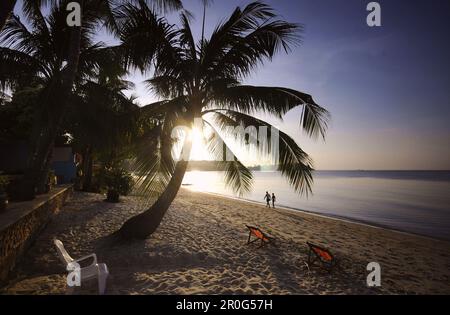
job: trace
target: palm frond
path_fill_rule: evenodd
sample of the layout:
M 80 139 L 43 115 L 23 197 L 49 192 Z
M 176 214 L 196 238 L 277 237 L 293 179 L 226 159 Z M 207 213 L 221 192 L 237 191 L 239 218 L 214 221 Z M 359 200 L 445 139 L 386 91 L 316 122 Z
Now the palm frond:
M 0 86 L 4 89 L 20 83 L 29 83 L 35 80 L 37 77 L 35 76 L 39 68 L 39 64 L 37 60 L 25 53 L 8 48 L 0 47 Z
M 161 67 L 172 65 L 177 62 L 176 56 L 178 52 L 174 44 L 174 40 L 178 35 L 178 31 L 163 18 L 159 17 L 145 5 L 142 3 L 138 6 L 127 4 L 122 5 L 116 8 L 115 13 L 116 19 L 122 23 L 120 34 L 121 44 L 124 53 L 125 65 L 134 67 L 143 72 L 149 69 L 156 56 Z
M 226 186 L 232 189 L 237 195 L 242 196 L 252 190 L 251 189 L 253 184 L 253 176 L 250 170 L 240 161 L 220 135 L 211 123 L 206 120 L 202 120 L 209 126 L 213 132 L 210 137 L 207 138 L 205 142 L 208 150 L 214 157 L 217 162 L 218 168 L 222 171 L 224 171 L 224 178 Z
M 56 0 L 23 0 L 23 9 L 24 13 L 33 26 L 33 28 L 39 31 L 39 33 L 44 34 L 50 41 L 48 25 L 45 18 L 42 13 L 41 8 L 50 6 L 54 6 L 60 1 Z
M 312 175 L 313 167 L 313 162 L 306 152 L 304 152 L 290 136 L 266 122 L 252 116 L 231 110 L 215 110 L 214 115 L 215 121 L 222 131 L 228 132 L 224 127 L 229 126 L 230 122 L 234 122 L 234 125 L 243 125 L 244 127 L 253 126 L 257 127 L 262 126 L 267 127 L 267 139 L 261 139 L 257 136 L 256 141 L 250 141 L 246 144 L 256 145 L 262 154 L 268 154 L 276 158 L 278 169 L 282 175 L 286 177 L 289 183 L 298 193 L 308 195 L 312 190 L 313 179 Z
M 161 76 L 155 76 L 150 79 L 143 81 L 151 91 L 157 95 L 164 98 L 175 98 L 183 95 L 185 91 L 184 84 L 178 77 L 167 75 Z
M 135 157 L 131 165 L 131 171 L 137 179 L 135 186 L 136 193 L 146 195 L 150 193 L 158 195 L 163 192 L 166 187 L 169 183 L 175 169 L 175 162 L 172 156 L 172 148 L 175 140 L 171 138 L 171 128 L 172 124 L 170 114 L 165 116 L 165 124 L 159 124 L 144 133 L 136 143 L 134 151 Z
M 300 43 L 300 38 L 299 33 L 302 29 L 300 25 L 290 23 L 280 20 L 270 21 L 259 26 L 255 30 L 250 33 L 235 37 L 230 43 L 230 47 L 217 63 L 211 68 L 211 72 L 219 76 L 235 76 L 244 77 L 250 74 L 258 65 L 263 64 L 264 60 L 272 60 L 273 56 L 282 49 L 287 53 L 290 51 L 291 47 Z
M 158 13 L 163 13 L 161 14 L 169 13 L 175 11 L 181 10 L 183 9 L 183 5 L 181 0 L 135 0 L 135 2 L 138 2 L 145 3 L 154 11 Z
M 238 6 L 227 21 L 220 24 L 214 30 L 210 39 L 204 43 L 205 47 L 202 47 L 203 58 L 203 64 L 208 65 L 212 63 L 217 57 L 219 51 L 225 53 L 231 39 L 243 32 L 248 32 L 258 25 L 261 19 L 265 20 L 273 17 L 274 15 L 270 7 L 260 2 L 253 2 L 242 10 Z
M 11 15 L 4 28 L 0 33 L 0 43 L 6 47 L 26 53 L 31 54 L 36 51 L 39 46 L 34 34 L 21 22 L 20 17 L 15 15 Z
M 197 60 L 197 51 L 195 42 L 190 25 L 189 21 L 189 17 L 184 13 L 182 13 L 181 16 L 182 27 L 180 31 L 180 43 L 182 47 L 185 47 L 187 58 L 193 60 Z
M 228 20 L 224 23 L 219 25 L 214 31 L 210 40 L 203 43 L 202 52 L 204 52 L 202 58 L 202 72 L 207 73 L 214 73 L 218 76 L 243 75 L 248 73 L 265 58 L 271 58 L 282 46 L 285 50 L 289 50 L 290 45 L 297 42 L 297 32 L 300 26 L 280 20 L 271 21 L 275 14 L 271 7 L 261 2 L 253 2 L 243 9 L 237 8 Z
M 249 114 L 253 114 L 257 112 L 262 112 L 273 115 L 281 119 L 290 110 L 299 106 L 303 106 L 303 114 L 300 119 L 300 123 L 302 127 L 309 136 L 315 137 L 320 136 L 324 137 L 327 129 L 330 116 L 328 112 L 314 101 L 311 95 L 292 89 L 280 87 L 269 87 L 242 85 L 235 85 L 237 86 L 213 87 L 210 94 L 210 101 L 214 104 L 210 106 L 217 106 L 225 109 L 229 109 Z
M 177 113 L 178 117 L 177 118 L 179 123 L 182 119 L 182 115 L 187 109 L 188 104 L 188 100 L 186 96 L 180 96 L 173 99 L 168 100 L 164 100 L 148 104 L 140 108 L 141 116 L 146 118 L 159 117 L 169 112 Z

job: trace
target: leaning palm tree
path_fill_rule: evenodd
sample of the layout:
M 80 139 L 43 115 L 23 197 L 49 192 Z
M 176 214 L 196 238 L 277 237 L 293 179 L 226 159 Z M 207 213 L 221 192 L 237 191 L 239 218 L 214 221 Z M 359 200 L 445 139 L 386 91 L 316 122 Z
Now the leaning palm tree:
M 217 153 L 224 147 L 214 145 L 221 142 L 220 130 L 227 124 L 273 127 L 268 123 L 253 116 L 258 112 L 281 118 L 285 113 L 298 106 L 304 107 L 300 121 L 301 125 L 308 135 L 324 137 L 329 113 L 314 102 L 310 95 L 292 89 L 280 87 L 250 86 L 242 83 L 254 70 L 281 50 L 288 52 L 292 46 L 298 43 L 300 26 L 279 19 L 268 5 L 255 1 L 242 9 L 237 7 L 228 20 L 216 27 L 210 38 L 195 42 L 188 17 L 182 13 L 180 28 L 168 24 L 164 18 L 159 18 L 144 5 L 123 5 L 117 13 L 124 21 L 120 36 L 127 64 L 143 71 L 154 69 L 152 77 L 145 82 L 163 100 L 141 107 L 142 114 L 156 119 L 155 127 L 149 138 L 152 147 L 150 160 L 139 154 L 136 159 L 136 170 L 141 186 L 149 190 L 162 188 L 156 200 L 149 209 L 125 222 L 118 234 L 126 238 L 145 238 L 156 230 L 179 189 L 186 171 L 192 143 L 187 136 L 181 145 L 183 158 L 175 163 L 168 152 L 178 139 L 170 139 L 171 129 L 179 123 L 191 127 L 196 118 L 202 119 L 203 124 L 217 131 L 214 136 L 208 139 L 208 148 Z M 277 129 L 271 129 L 279 132 L 279 156 L 278 169 L 299 193 L 306 193 L 312 189 L 312 161 L 290 136 Z M 239 192 L 246 192 L 252 187 L 252 173 L 233 155 L 232 161 L 220 163 L 225 175 L 225 182 Z M 224 140 L 225 149 L 232 151 Z M 154 40 L 152 45 L 148 44 L 150 38 Z M 270 149 L 263 152 L 271 154 Z

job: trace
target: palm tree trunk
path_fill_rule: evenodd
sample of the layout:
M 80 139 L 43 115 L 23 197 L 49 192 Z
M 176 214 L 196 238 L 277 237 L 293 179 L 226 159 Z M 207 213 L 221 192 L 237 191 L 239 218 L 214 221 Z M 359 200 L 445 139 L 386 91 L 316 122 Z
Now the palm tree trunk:
M 43 163 L 43 167 L 39 175 L 41 176 L 38 179 L 37 192 L 40 193 L 44 193 L 47 191 L 47 187 L 46 187 L 49 181 L 49 173 L 51 166 L 51 162 L 53 154 L 54 147 L 54 143 L 52 143 L 49 151 L 45 159 L 45 162 Z
M 85 191 L 91 191 L 92 173 L 93 162 L 92 155 L 92 147 L 89 145 L 87 145 L 84 151 L 83 156 L 82 169 L 83 173 L 82 190 Z
M 1 0 L 0 3 L 0 31 L 2 30 L 5 25 L 8 18 L 13 11 L 14 8 L 16 3 L 16 0 Z
M 187 137 L 183 145 L 182 154 L 183 160 L 178 161 L 175 167 L 174 173 L 166 188 L 153 205 L 146 211 L 126 221 L 118 232 L 124 239 L 145 239 L 156 231 L 169 207 L 176 196 L 182 183 L 183 178 L 187 169 L 192 143 Z
M 34 118 L 38 120 L 34 122 L 33 131 L 30 143 L 31 143 L 31 152 L 32 154 L 28 162 L 28 168 L 25 174 L 25 185 L 29 185 L 36 192 L 39 194 L 46 192 L 44 188 L 46 181 L 44 183 L 45 171 L 46 167 L 49 166 L 49 160 L 53 147 L 53 143 L 49 136 L 48 128 L 41 125 L 40 119 Z M 36 117 L 40 114 L 36 113 Z
M 58 134 L 68 105 L 68 101 L 75 79 L 78 68 L 80 51 L 81 37 L 81 27 L 73 27 L 69 47 L 69 54 L 67 60 L 67 67 L 62 74 L 59 92 L 52 95 L 49 92 L 45 98 L 49 107 L 52 112 L 52 118 L 42 132 L 39 133 L 37 144 L 33 151 L 29 168 L 25 177 L 34 182 L 38 193 L 42 193 L 42 187 L 45 187 L 47 178 L 46 174 L 48 166 L 47 162 L 53 148 L 54 141 Z M 83 0 L 79 0 L 80 6 L 83 6 Z

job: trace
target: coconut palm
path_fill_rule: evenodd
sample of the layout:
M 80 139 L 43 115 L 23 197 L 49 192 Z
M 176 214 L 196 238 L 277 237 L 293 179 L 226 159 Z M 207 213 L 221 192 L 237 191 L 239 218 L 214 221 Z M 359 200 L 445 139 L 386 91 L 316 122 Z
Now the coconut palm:
M 83 21 L 83 27 L 69 27 L 66 23 L 67 12 L 64 5 L 67 1 L 55 1 L 48 16 L 43 15 L 41 6 L 49 1 L 35 1 L 25 0 L 24 5 L 25 23 L 16 15 L 11 16 L 1 34 L 1 42 L 4 46 L 0 48 L 1 53 L 0 62 L 0 81 L 3 87 L 18 89 L 31 85 L 37 86 L 41 88 L 31 142 L 33 146 L 29 164 L 29 169 L 26 176 L 29 180 L 41 187 L 45 184 L 52 146 L 60 126 L 67 107 L 67 100 L 71 94 L 74 81 L 84 79 L 95 67 L 97 61 L 101 59 L 103 44 L 92 42 L 93 30 L 98 22 L 98 17 L 91 14 L 94 10 L 86 10 Z
M 147 2 L 152 3 L 154 9 L 163 12 L 168 12 L 174 10 L 178 10 L 182 9 L 182 5 L 181 0 L 151 0 Z M 8 18 L 13 11 L 16 4 L 18 0 L 2 0 L 0 3 L 0 32 L 3 28 Z M 117 4 L 125 1 L 117 0 L 91 0 L 91 2 L 95 1 L 100 4 L 104 8 L 110 8 L 106 13 L 107 13 L 105 22 L 106 20 L 110 25 L 114 25 L 114 20 L 107 18 L 107 16 L 112 17 L 112 7 Z M 39 5 L 46 4 L 57 4 L 60 0 L 24 0 L 26 6 L 28 2 L 34 2 Z M 127 0 L 130 2 L 138 2 L 141 0 Z M 82 1 L 75 1 L 80 3 Z
M 145 82 L 161 100 L 141 108 L 142 114 L 157 119 L 156 127 L 151 132 L 152 145 L 156 146 L 157 150 L 152 149 L 151 159 L 145 159 L 145 155 L 138 155 L 136 159 L 136 174 L 141 175 L 139 183 L 148 190 L 159 190 L 157 199 L 149 209 L 125 222 L 119 232 L 126 238 L 145 238 L 156 230 L 179 189 L 188 164 L 185 158 L 175 163 L 168 152 L 176 140 L 170 138 L 172 127 L 181 124 L 191 127 L 196 117 L 202 119 L 203 124 L 216 131 L 207 141 L 208 148 L 215 153 L 221 152 L 223 147 L 216 145 L 223 140 L 220 135 L 225 124 L 263 126 L 273 127 L 269 124 L 253 115 L 258 112 L 280 118 L 293 108 L 300 106 L 304 109 L 300 120 L 301 126 L 309 136 L 325 136 L 328 118 L 328 112 L 313 101 L 311 96 L 296 90 L 282 87 L 252 86 L 241 83 L 258 67 L 281 51 L 289 52 L 290 48 L 299 42 L 300 26 L 280 19 L 268 5 L 258 2 L 253 2 L 242 9 L 238 7 L 227 20 L 216 27 L 210 38 L 196 42 L 192 34 L 189 18 L 181 13 L 181 28 L 170 24 L 164 19 L 157 16 L 143 4 L 121 6 L 116 13 L 124 22 L 120 34 L 121 46 L 124 50 L 126 64 L 146 72 L 154 68 L 152 77 Z M 312 183 L 312 161 L 290 136 L 277 129 L 271 129 L 279 132 L 279 156 L 278 169 L 299 193 L 309 193 Z M 225 182 L 240 193 L 251 189 L 252 173 L 233 155 L 232 161 L 220 163 L 225 175 Z M 183 157 L 189 157 L 192 143 L 187 136 L 181 145 Z M 232 151 L 224 140 L 225 149 Z M 263 153 L 274 153 L 267 149 Z
M 0 2 L 0 31 L 3 28 L 8 18 L 13 11 L 14 8 L 17 1 L 18 0 L 4 0 Z
M 7 23 L 1 34 L 1 42 L 6 47 L 1 47 L 0 68 L 0 82 L 5 86 L 16 88 L 21 85 L 32 83 L 42 84 L 43 88 L 39 102 L 42 106 L 36 117 L 32 142 L 33 146 L 26 178 L 40 191 L 44 189 L 53 143 L 63 120 L 68 105 L 67 101 L 77 80 L 85 78 L 86 72 L 96 65 L 93 60 L 102 44 L 92 44 L 92 38 L 99 23 L 106 25 L 110 31 L 117 31 L 118 26 L 113 18 L 112 11 L 117 2 L 112 0 L 77 0 L 82 8 L 82 27 L 69 27 L 66 23 L 67 12 L 66 7 L 69 0 L 23 0 L 23 6 L 27 21 L 31 26 L 31 30 L 16 16 L 12 16 Z M 179 9 L 181 5 L 180 0 L 155 0 L 150 2 L 163 10 Z M 46 18 L 42 12 L 42 7 L 51 5 L 51 14 Z
M 96 76 L 78 87 L 72 101 L 66 120 L 66 132 L 72 136 L 72 144 L 83 156 L 82 170 L 83 174 L 83 180 L 82 184 L 83 190 L 90 191 L 91 185 L 93 160 L 95 155 L 108 155 L 108 159 L 116 159 L 131 146 L 131 141 L 137 133 L 138 119 L 138 107 L 134 102 L 134 98 L 125 96 L 124 91 L 132 89 L 133 84 L 121 78 L 127 73 L 121 68 L 119 63 L 114 63 L 114 57 L 109 62 L 105 58 Z

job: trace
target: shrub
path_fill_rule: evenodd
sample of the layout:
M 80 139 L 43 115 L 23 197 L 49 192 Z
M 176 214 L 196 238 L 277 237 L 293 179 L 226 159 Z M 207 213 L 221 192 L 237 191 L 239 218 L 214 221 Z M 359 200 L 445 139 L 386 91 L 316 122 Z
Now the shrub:
M 9 177 L 6 175 L 1 175 L 0 178 L 0 194 L 1 194 L 5 193 L 9 184 Z
M 108 191 L 108 200 L 113 201 L 118 201 L 119 195 L 128 195 L 131 191 L 133 185 L 133 181 L 132 177 L 128 172 L 121 168 L 104 169 L 99 175 L 99 180 L 101 184 L 102 188 Z

